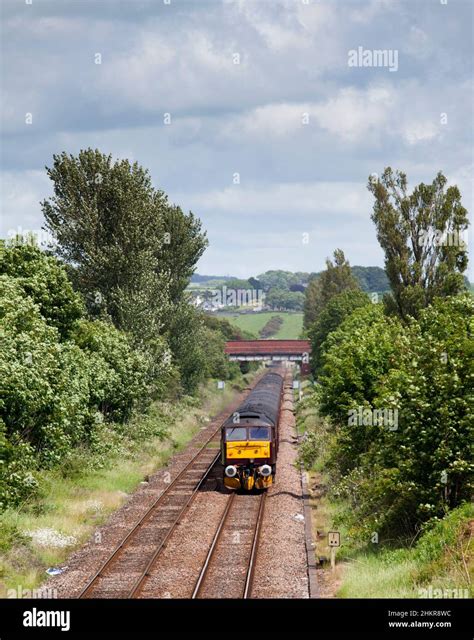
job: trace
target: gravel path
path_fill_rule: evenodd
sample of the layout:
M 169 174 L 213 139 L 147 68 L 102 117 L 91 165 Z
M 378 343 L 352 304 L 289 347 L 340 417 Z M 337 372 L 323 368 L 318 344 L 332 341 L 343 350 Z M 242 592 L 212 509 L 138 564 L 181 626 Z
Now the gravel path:
M 280 441 L 277 464 L 276 482 L 268 491 L 258 553 L 252 596 L 254 598 L 309 598 L 309 593 L 305 539 L 305 525 L 303 511 L 301 476 L 299 468 L 295 466 L 297 457 L 295 420 L 293 412 L 292 376 L 288 371 L 285 377 L 284 397 L 280 421 Z
M 280 424 L 280 443 L 277 465 L 276 484 L 268 491 L 261 533 L 251 598 L 309 598 L 309 593 L 301 479 L 300 470 L 295 464 L 297 458 L 295 425 L 290 374 L 287 372 Z M 221 486 L 222 466 L 217 463 L 209 480 L 180 524 L 179 530 L 172 535 L 157 565 L 152 572 L 140 597 L 149 598 L 190 598 L 229 497 L 229 492 Z M 238 597 L 245 577 L 243 572 L 248 554 L 259 495 L 250 494 L 236 495 L 239 502 L 238 509 L 231 513 L 219 546 L 209 568 L 209 573 L 199 597 L 206 598 L 225 598 Z

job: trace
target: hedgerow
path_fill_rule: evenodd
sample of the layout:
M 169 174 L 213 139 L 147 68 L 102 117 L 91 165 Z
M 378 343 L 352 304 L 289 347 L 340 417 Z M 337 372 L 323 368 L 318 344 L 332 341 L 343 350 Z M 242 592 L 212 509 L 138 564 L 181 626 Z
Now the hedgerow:
M 36 493 L 42 470 L 58 467 L 66 474 L 73 473 L 90 458 L 97 465 L 104 465 L 108 452 L 119 452 L 122 439 L 145 439 L 165 434 L 164 421 L 146 413 L 154 401 L 175 397 L 183 390 L 194 391 L 206 377 L 227 379 L 236 375 L 237 366 L 228 364 L 224 354 L 225 331 L 208 327 L 196 311 L 184 302 L 175 307 L 176 314 L 168 320 L 170 329 L 166 336 L 157 334 L 144 340 L 135 333 L 128 333 L 115 327 L 108 318 L 90 319 L 80 295 L 73 290 L 64 266 L 55 258 L 46 254 L 33 244 L 18 239 L 2 250 L 0 261 L 0 508 L 17 504 Z
M 333 492 L 347 500 L 349 507 L 344 517 L 353 535 L 368 539 L 373 531 L 383 536 L 410 538 L 428 522 L 441 517 L 472 497 L 474 467 L 471 453 L 474 423 L 473 401 L 474 373 L 472 366 L 474 351 L 472 336 L 474 317 L 474 300 L 469 294 L 462 294 L 444 299 L 439 298 L 406 325 L 384 315 L 380 305 L 367 306 L 356 310 L 333 332 L 329 334 L 321 349 L 323 365 L 318 396 L 322 413 L 331 419 L 335 435 L 329 460 Z M 377 413 L 389 419 L 372 419 Z

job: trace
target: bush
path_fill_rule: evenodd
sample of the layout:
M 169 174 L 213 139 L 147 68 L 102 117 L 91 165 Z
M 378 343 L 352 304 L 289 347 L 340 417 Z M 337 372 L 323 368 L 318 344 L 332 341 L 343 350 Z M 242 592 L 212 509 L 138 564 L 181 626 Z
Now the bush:
M 113 430 L 117 431 L 118 424 L 129 420 L 134 412 L 146 410 L 151 400 L 162 393 L 173 372 L 167 358 L 168 352 L 166 342 L 159 337 L 145 350 L 134 347 L 129 337 L 104 321 L 75 320 L 68 330 L 68 339 L 64 338 L 57 327 L 49 324 L 41 312 L 45 305 L 28 296 L 20 278 L 2 274 L 0 278 L 0 416 L 1 434 L 0 501 L 2 508 L 9 504 L 15 504 L 34 492 L 37 483 L 31 472 L 38 468 L 50 468 L 61 463 L 66 466 L 76 447 L 86 447 L 102 456 L 114 443 Z
M 323 346 L 322 355 L 324 365 L 320 376 L 321 390 L 321 413 L 331 418 L 338 431 L 337 449 L 333 457 L 334 466 L 343 474 L 358 465 L 360 455 L 367 451 L 372 441 L 378 437 L 379 429 L 376 425 L 367 425 L 356 423 L 350 419 L 351 413 L 361 407 L 370 410 L 377 406 L 378 385 L 382 375 L 396 365 L 398 351 L 393 342 L 403 329 L 397 320 L 385 318 L 381 305 L 371 304 L 357 309 L 334 331 L 329 334 Z
M 320 373 L 323 363 L 323 357 L 324 343 L 329 334 L 337 329 L 344 320 L 348 318 L 353 311 L 358 308 L 370 304 L 369 297 L 361 291 L 357 290 L 346 290 L 330 299 L 327 304 L 317 317 L 316 321 L 310 326 L 309 333 L 309 337 L 311 341 L 311 366 L 313 373 L 317 375 Z
M 345 517 L 363 536 L 374 530 L 381 535 L 410 537 L 432 518 L 439 518 L 472 496 L 474 467 L 470 453 L 473 436 L 472 390 L 474 375 L 471 364 L 474 356 L 472 338 L 474 301 L 468 294 L 455 297 L 435 300 L 434 304 L 421 312 L 419 321 L 412 320 L 405 331 L 388 319 L 384 325 L 374 309 L 360 309 L 327 339 L 332 344 L 326 352 L 322 393 L 324 408 L 335 421 L 337 438 L 331 459 L 342 478 L 336 490 L 350 500 L 350 510 Z M 343 424 L 344 412 L 351 404 L 391 410 L 398 418 L 393 429 L 384 424 Z
M 35 495 L 38 488 L 38 483 L 32 472 L 36 466 L 36 462 L 33 449 L 29 444 L 21 440 L 18 436 L 14 436 L 11 441 L 7 440 L 5 432 L 6 428 L 0 417 L 0 512 L 8 505 L 15 505 L 26 499 Z
M 4 274 L 16 279 L 26 294 L 38 305 L 40 313 L 49 325 L 56 328 L 62 338 L 66 338 L 70 333 L 75 323 L 84 313 L 84 307 L 81 297 L 73 289 L 68 279 L 65 268 L 54 258 L 47 255 L 36 246 L 18 237 L 18 239 L 2 251 L 0 262 L 0 275 Z
M 238 364 L 228 364 L 224 351 L 225 339 L 234 335 L 235 330 L 227 322 L 207 322 L 187 301 L 176 302 L 168 324 L 169 343 L 157 330 L 163 325 L 157 316 L 152 321 L 148 316 L 156 312 L 137 288 L 136 297 L 128 295 L 121 289 L 116 290 L 126 298 L 119 311 L 130 315 L 126 323 L 134 325 L 133 335 L 117 329 L 107 320 L 87 320 L 82 299 L 73 289 L 63 265 L 30 242 L 18 239 L 7 247 L 1 242 L 0 275 L 0 508 L 19 503 L 39 489 L 34 472 L 57 466 L 60 474 L 67 477 L 78 473 L 82 464 L 104 465 L 110 452 L 120 453 L 123 439 L 140 441 L 148 437 L 163 436 L 165 427 L 163 421 L 152 414 L 139 424 L 131 419 L 148 411 L 153 400 L 176 398 L 181 391 L 193 392 L 206 377 L 228 379 L 238 375 Z M 140 317 L 149 331 L 133 321 L 137 307 L 143 307 Z
M 199 384 L 209 377 L 219 378 L 225 380 L 237 375 L 238 367 L 230 365 L 224 353 L 224 349 L 227 332 L 225 325 L 221 331 L 220 326 L 208 320 L 186 302 L 176 306 L 167 336 L 166 336 L 172 352 L 174 364 L 179 370 L 181 382 L 185 392 L 191 394 L 195 392 Z
M 61 343 L 58 330 L 48 325 L 40 313 L 39 308 L 25 292 L 16 279 L 3 275 L 0 279 L 0 360 L 0 415 L 6 426 L 7 439 L 15 434 L 24 441 L 28 442 L 40 453 L 43 463 L 48 466 L 59 461 L 61 454 L 82 438 L 88 413 L 89 388 L 87 374 L 87 360 L 78 347 L 70 343 Z
M 143 411 L 148 407 L 150 401 L 149 378 L 149 363 L 144 353 L 134 349 L 128 336 L 116 329 L 110 324 L 98 320 L 92 321 L 82 320 L 77 325 L 72 335 L 76 345 L 88 356 L 88 372 L 90 384 L 90 404 L 101 412 L 107 421 L 125 421 L 130 417 L 134 409 L 138 408 Z
M 403 516 L 412 528 L 433 517 L 440 517 L 472 496 L 474 465 L 472 461 L 471 448 L 474 437 L 474 427 L 472 390 L 474 381 L 472 365 L 474 354 L 472 335 L 474 316 L 474 301 L 469 294 L 435 300 L 434 304 L 421 312 L 419 322 L 412 321 L 408 331 L 408 340 L 395 345 L 399 353 L 398 366 L 390 371 L 380 385 L 379 402 L 399 411 L 399 429 L 385 432 L 366 462 L 397 469 L 399 477 L 389 483 L 389 489 L 404 497 Z
M 278 332 L 280 328 L 283 323 L 283 319 L 279 316 L 272 316 L 260 330 L 259 333 L 260 338 L 266 339 Z

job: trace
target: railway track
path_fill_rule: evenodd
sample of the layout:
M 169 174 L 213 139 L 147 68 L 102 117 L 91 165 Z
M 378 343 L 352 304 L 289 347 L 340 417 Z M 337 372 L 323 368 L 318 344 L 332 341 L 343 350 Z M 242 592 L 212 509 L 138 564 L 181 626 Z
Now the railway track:
M 121 597 L 126 598 L 136 597 L 138 583 L 146 577 L 149 568 L 161 552 L 199 490 L 206 480 L 219 455 L 214 449 L 207 449 L 205 445 L 196 456 L 186 466 L 164 492 L 160 495 L 88 582 L 79 594 L 79 598 Z M 196 482 L 196 474 L 199 478 Z
M 191 459 L 162 493 L 153 502 L 133 527 L 102 563 L 100 567 L 82 588 L 77 597 L 82 599 L 89 598 L 138 598 L 152 568 L 199 491 L 208 478 L 220 455 L 215 446 L 220 443 L 220 434 L 221 416 L 219 416 L 218 426 L 206 440 Z
M 241 598 L 246 599 L 250 598 L 257 556 L 261 526 L 263 520 L 266 492 L 256 495 L 247 494 L 241 495 L 234 493 L 230 495 L 209 549 L 204 563 L 194 587 L 191 598 Z

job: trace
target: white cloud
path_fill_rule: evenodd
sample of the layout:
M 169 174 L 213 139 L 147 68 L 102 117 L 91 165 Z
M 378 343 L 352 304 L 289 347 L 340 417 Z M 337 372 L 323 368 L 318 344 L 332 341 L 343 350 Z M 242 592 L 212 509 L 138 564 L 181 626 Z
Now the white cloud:
M 388 10 L 396 10 L 396 4 L 391 0 L 367 0 L 362 3 L 354 3 L 355 7 L 351 6 L 348 7 L 350 17 L 355 23 L 368 24 L 381 12 Z
M 308 135 L 314 122 L 324 130 L 344 141 L 351 143 L 366 140 L 368 133 L 381 133 L 389 121 L 396 102 L 396 93 L 388 86 L 373 86 L 363 90 L 350 87 L 340 89 L 335 97 L 319 102 L 269 104 L 252 109 L 241 115 L 229 120 L 223 128 L 223 133 L 237 139 L 244 135 L 257 136 L 261 138 L 290 136 L 298 132 Z M 303 125 L 303 119 L 307 115 L 309 124 Z
M 292 0 L 282 0 L 278 3 L 270 1 L 266 2 L 258 1 L 239 0 L 235 5 L 250 27 L 254 29 L 261 37 L 268 48 L 273 51 L 289 50 L 293 49 L 298 51 L 313 46 L 315 36 L 325 36 L 336 19 L 336 12 L 333 7 L 326 4 L 296 2 Z
M 290 135 L 303 128 L 303 115 L 307 114 L 311 111 L 312 105 L 308 103 L 293 104 L 287 103 L 280 103 L 260 106 L 234 118 L 230 118 L 223 126 L 223 134 L 239 139 L 242 135 L 257 136 L 262 137 L 273 136 L 282 137 Z
M 246 139 L 263 142 L 285 139 L 291 144 L 300 145 L 310 137 L 317 138 L 321 130 L 327 132 L 335 139 L 352 146 L 357 145 L 367 150 L 370 146 L 378 147 L 391 139 L 410 148 L 437 139 L 441 140 L 448 127 L 441 123 L 441 114 L 446 110 L 451 127 L 456 125 L 456 119 L 460 106 L 454 103 L 451 95 L 434 100 L 429 89 L 411 81 L 403 81 L 395 85 L 384 82 L 374 83 L 362 88 L 351 86 L 342 87 L 331 96 L 319 101 L 297 102 L 279 102 L 262 105 L 223 119 L 217 127 L 218 134 L 241 143 Z M 458 95 L 468 95 L 469 87 L 464 84 L 458 88 Z M 303 116 L 308 116 L 308 125 L 303 124 Z
M 244 233 L 248 245 L 244 268 L 263 270 L 281 263 L 309 270 L 319 267 L 335 246 L 347 247 L 351 262 L 373 263 L 377 243 L 369 216 L 372 206 L 365 184 L 368 174 L 389 165 L 405 170 L 412 184 L 432 179 L 438 169 L 463 179 L 462 193 L 466 206 L 469 183 L 462 168 L 470 161 L 472 105 L 468 66 L 473 43 L 469 36 L 469 11 L 465 2 L 427 12 L 410 0 L 311 1 L 308 5 L 299 0 L 254 0 L 227 2 L 140 2 L 140 11 L 131 2 L 66 3 L 62 0 L 49 0 L 36 8 L 9 2 L 2 71 L 4 118 L 4 157 L 2 229 L 41 227 L 40 201 L 51 191 L 42 167 L 51 163 L 51 155 L 65 150 L 74 153 L 88 146 L 135 160 L 149 168 L 155 184 L 169 193 L 173 201 L 196 212 L 214 241 L 204 257 L 206 264 L 218 256 L 215 265 L 239 262 L 225 233 Z M 400 70 L 391 74 L 382 69 L 348 69 L 346 52 L 359 44 L 372 48 L 394 47 L 400 49 Z M 292 243 L 301 223 L 315 237 L 310 252 L 296 247 L 285 253 L 285 235 Z M 242 185 L 228 188 L 233 171 L 242 171 Z M 32 110 L 35 124 L 25 130 L 25 112 Z M 172 126 L 163 126 L 163 113 L 172 113 Z M 283 251 L 263 250 L 265 240 Z M 102 65 L 94 65 L 95 52 L 102 52 Z M 448 124 L 440 125 L 440 113 L 448 113 Z M 241 65 L 233 64 L 232 53 L 241 55 Z M 309 113 L 309 125 L 302 124 L 302 113 Z M 20 174 L 14 168 L 34 169 Z
M 320 126 L 337 136 L 349 142 L 365 139 L 368 134 L 375 131 L 380 131 L 381 127 L 386 125 L 390 118 L 390 114 L 394 106 L 395 92 L 389 86 L 374 86 L 362 91 L 351 87 L 341 89 L 335 97 L 330 99 L 323 104 L 316 106 L 314 110 Z
M 213 190 L 191 194 L 175 194 L 177 201 L 184 197 L 191 203 L 194 210 L 211 211 L 221 214 L 236 213 L 240 216 L 255 218 L 269 214 L 276 215 L 288 215 L 292 214 L 312 216 L 348 215 L 355 217 L 367 215 L 371 208 L 371 201 L 365 183 L 340 181 L 342 182 L 285 183 L 262 186 L 252 186 L 238 185 L 220 190 Z
M 433 46 L 431 39 L 425 31 L 416 25 L 411 25 L 403 50 L 422 60 L 426 59 L 431 55 Z

